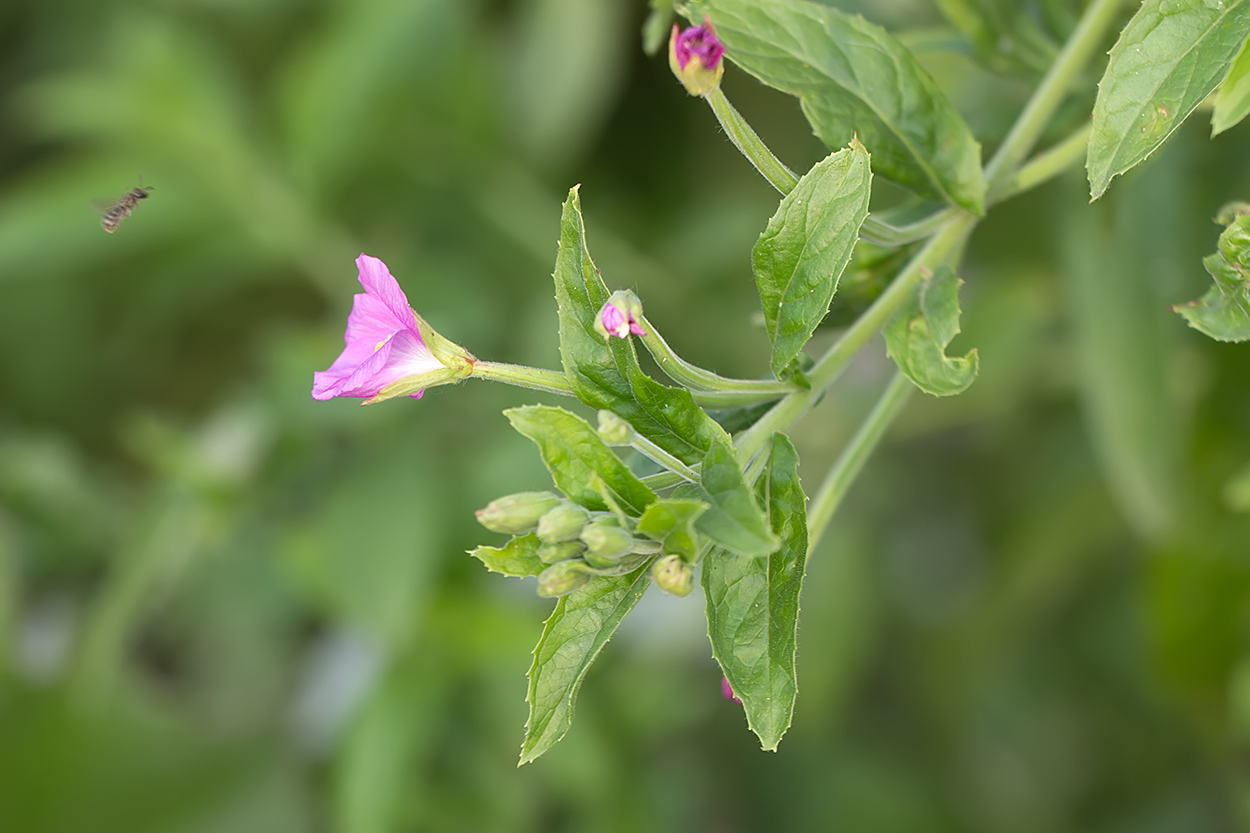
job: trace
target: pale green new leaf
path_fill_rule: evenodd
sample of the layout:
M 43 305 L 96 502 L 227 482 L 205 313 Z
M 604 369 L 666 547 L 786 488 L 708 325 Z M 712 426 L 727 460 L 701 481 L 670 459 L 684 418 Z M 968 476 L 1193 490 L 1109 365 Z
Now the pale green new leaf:
M 975 348 L 962 358 L 946 357 L 945 348 L 960 331 L 958 289 L 962 282 L 949 267 L 941 267 L 930 277 L 922 281 L 912 296 L 898 311 L 885 328 L 887 350 L 898 366 L 919 388 L 935 396 L 947 396 L 960 393 L 972 384 L 978 372 L 979 360 Z
M 798 97 L 815 134 L 830 148 L 842 148 L 856 135 L 873 154 L 873 170 L 927 197 L 957 204 L 979 215 L 983 212 L 985 185 L 981 170 L 980 147 L 963 119 L 906 47 L 881 27 L 824 5 L 798 0 L 704 0 L 692 4 L 691 19 L 711 18 L 731 60 L 764 83 Z
M 1239 215 L 1221 234 L 1217 252 L 1205 258 L 1202 263 L 1214 280 L 1212 287 L 1203 297 L 1189 304 L 1173 308 L 1193 327 L 1216 340 L 1235 342 L 1250 340 L 1250 215 Z
M 857 241 L 859 228 L 868 214 L 871 174 L 867 150 L 855 139 L 849 148 L 835 152 L 814 166 L 785 197 L 753 249 L 753 264 L 767 329 L 773 344 L 771 367 L 777 375 L 797 356 L 827 312 L 842 273 Z
M 1250 112 L 1250 40 L 1247 40 L 1220 86 L 1216 99 L 1212 119 L 1212 137 L 1236 125 Z
M 597 475 L 621 507 L 636 517 L 655 499 L 654 493 L 638 479 L 584 419 L 560 408 L 545 406 L 525 406 L 504 411 L 517 431 L 534 441 L 557 487 L 573 501 L 591 510 L 603 511 L 611 508 L 591 480 Z
M 1122 32 L 1111 52 L 1110 62 L 1099 86 L 1086 164 L 1092 200 L 1099 198 L 1113 178 L 1147 158 L 1222 81 L 1250 32 L 1250 0 L 1145 0 Z
M 480 546 L 468 552 L 480 560 L 490 571 L 513 577 L 528 577 L 537 575 L 547 566 L 538 555 L 538 549 L 541 543 L 535 534 L 513 537 L 503 548 Z
M 769 464 L 758 485 L 760 499 L 767 505 L 771 527 L 781 541 L 780 548 L 766 559 L 743 559 L 715 550 L 704 562 L 702 577 L 706 600 L 709 635 L 714 655 L 737 696 L 742 700 L 750 728 L 757 734 L 764 749 L 774 751 L 791 721 L 797 690 L 795 662 L 799 600 L 807 549 L 806 503 L 797 472 L 798 457 L 789 439 L 779 433 L 774 435 Z
M 643 568 L 628 576 L 599 578 L 559 599 L 534 651 L 534 658 L 530 669 L 527 699 L 530 709 L 520 760 L 523 765 L 536 759 L 566 734 L 572 722 L 576 696 L 588 668 L 624 618 L 642 596 L 651 579 L 650 569 Z

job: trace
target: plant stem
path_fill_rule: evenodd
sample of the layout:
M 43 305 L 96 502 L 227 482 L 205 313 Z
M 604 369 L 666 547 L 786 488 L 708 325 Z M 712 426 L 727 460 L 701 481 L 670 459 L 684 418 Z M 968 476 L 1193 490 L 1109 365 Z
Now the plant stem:
M 640 478 L 646 486 L 654 491 L 657 491 L 677 485 L 686 481 L 683 477 L 671 471 L 664 471 Z
M 525 366 L 479 360 L 474 362 L 470 377 L 502 382 L 513 385 L 543 392 L 572 396 L 576 395 L 573 387 L 563 372 Z
M 727 137 L 752 164 L 783 196 L 789 194 L 797 184 L 799 178 L 772 153 L 737 110 L 732 105 L 719 87 L 705 96 Z M 919 221 L 898 228 L 869 215 L 860 228 L 860 237 L 878 245 L 897 246 L 923 239 L 934 233 L 949 218 L 943 212 L 956 209 L 945 209 Z
M 783 194 L 789 194 L 797 184 L 798 177 L 774 156 L 742 116 L 730 103 L 719 87 L 704 96 L 730 140 L 739 150 L 776 189 Z
M 1085 125 L 1056 145 L 1038 154 L 1015 171 L 1013 175 L 1005 181 L 1000 192 L 996 196 L 996 201 L 1002 201 L 1038 186 L 1083 160 L 1086 153 L 1091 126 Z
M 862 346 L 880 330 L 898 308 L 908 299 L 925 272 L 949 261 L 961 247 L 977 221 L 971 214 L 961 213 L 953 219 L 920 250 L 877 299 L 825 354 L 807 374 L 812 389 L 789 394 L 749 429 L 741 434 L 736 442 L 739 461 L 745 463 L 757 454 L 774 431 L 788 431 L 815 403 L 821 394 L 838 376 Z
M 1093 0 L 1082 16 L 1075 30 L 1042 80 L 1000 147 L 985 169 L 987 185 L 987 203 L 998 200 L 1003 189 L 1032 148 L 1066 95 L 1072 82 L 1101 44 L 1103 37 L 1119 10 L 1122 0 Z
M 537 391 L 576 397 L 576 391 L 563 372 L 512 364 L 476 360 L 473 365 L 469 377 L 501 382 Z M 794 390 L 793 386 L 761 381 L 761 390 L 691 391 L 696 403 L 705 408 L 733 408 L 753 405 L 779 398 L 787 391 Z
M 639 434 L 635 433 L 630 442 L 631 447 L 660 465 L 669 471 L 692 483 L 700 483 L 699 473 L 651 441 Z
M 797 389 L 794 385 L 776 380 L 746 380 L 727 378 L 691 364 L 680 358 L 660 335 L 654 325 L 643 316 L 638 322 L 646 334 L 639 337 L 659 366 L 670 378 L 688 388 L 707 391 L 748 393 L 761 395 L 756 401 L 764 401 L 782 396 Z
M 814 551 L 834 513 L 888 427 L 909 398 L 914 386 L 901 371 L 896 373 L 865 420 L 837 459 L 808 508 L 808 554 Z

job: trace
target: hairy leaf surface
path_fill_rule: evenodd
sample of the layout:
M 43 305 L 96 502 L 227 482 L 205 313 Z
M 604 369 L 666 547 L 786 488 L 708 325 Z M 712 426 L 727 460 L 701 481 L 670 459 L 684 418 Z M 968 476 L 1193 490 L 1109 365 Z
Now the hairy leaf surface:
M 1114 176 L 1122 174 L 1148 157 L 1222 81 L 1250 32 L 1250 0 L 1145 0 L 1122 32 L 1113 49 L 1095 104 L 1086 164 L 1092 200 L 1103 194 Z
M 530 708 L 520 760 L 521 765 L 533 761 L 562 738 L 571 726 L 577 693 L 589 667 L 624 618 L 642 596 L 651 580 L 650 570 L 645 567 L 628 576 L 599 578 L 559 599 L 534 651 L 534 658 L 529 673 L 529 686 L 527 698 Z
M 753 249 L 753 264 L 767 329 L 773 344 L 771 367 L 776 376 L 798 355 L 826 314 L 858 237 L 859 228 L 868 214 L 871 174 L 867 150 L 855 139 L 850 147 L 834 153 L 815 165 L 783 200 Z
M 580 417 L 560 408 L 545 406 L 525 406 L 504 411 L 518 432 L 534 441 L 557 487 L 572 500 L 589 509 L 601 511 L 612 508 L 596 487 L 593 478 L 597 475 L 616 503 L 632 515 L 639 516 L 655 498 L 654 493 L 638 479 L 613 451 L 600 438 L 596 430 Z
M 798 457 L 788 438 L 778 432 L 773 439 L 769 464 L 758 485 L 759 498 L 768 506 L 770 526 L 781 542 L 780 548 L 765 559 L 736 558 L 715 550 L 703 563 L 702 580 L 706 598 L 709 635 L 714 655 L 737 696 L 742 700 L 750 728 L 757 734 L 764 749 L 774 751 L 791 721 L 797 690 L 795 663 L 800 590 L 804 574 L 807 547 L 806 500 L 797 474 Z
M 480 546 L 468 552 L 480 560 L 490 571 L 513 577 L 528 577 L 537 575 L 547 566 L 538 555 L 538 549 L 541 543 L 535 534 L 514 537 L 502 548 Z

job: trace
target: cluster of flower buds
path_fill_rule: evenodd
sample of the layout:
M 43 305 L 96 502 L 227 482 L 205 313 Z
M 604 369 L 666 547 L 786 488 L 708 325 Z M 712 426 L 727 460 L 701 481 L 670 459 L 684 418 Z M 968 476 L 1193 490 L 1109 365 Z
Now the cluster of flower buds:
M 693 587 L 693 568 L 681 555 L 663 553 L 661 543 L 636 533 L 631 521 L 611 512 L 592 511 L 550 492 L 522 492 L 497 499 L 476 513 L 478 521 L 488 529 L 517 536 L 533 535 L 538 541 L 537 555 L 546 566 L 538 575 L 538 594 L 547 597 L 562 596 L 582 586 L 597 576 L 618 576 L 630 573 L 651 562 L 655 581 L 661 589 L 679 596 L 688 595 Z

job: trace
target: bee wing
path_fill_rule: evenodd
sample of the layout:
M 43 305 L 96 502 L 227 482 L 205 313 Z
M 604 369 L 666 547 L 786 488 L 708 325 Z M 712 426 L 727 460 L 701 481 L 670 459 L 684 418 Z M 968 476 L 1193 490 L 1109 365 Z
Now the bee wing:
M 104 199 L 96 199 L 88 201 L 88 206 L 96 213 L 102 215 L 106 213 L 119 204 L 120 200 L 103 198 Z

